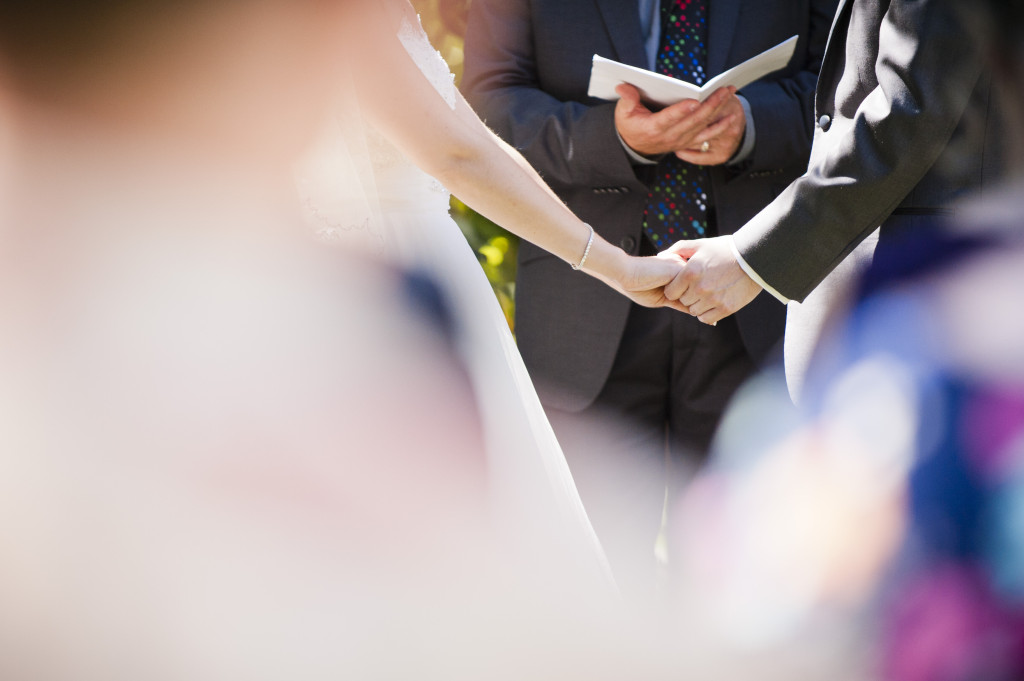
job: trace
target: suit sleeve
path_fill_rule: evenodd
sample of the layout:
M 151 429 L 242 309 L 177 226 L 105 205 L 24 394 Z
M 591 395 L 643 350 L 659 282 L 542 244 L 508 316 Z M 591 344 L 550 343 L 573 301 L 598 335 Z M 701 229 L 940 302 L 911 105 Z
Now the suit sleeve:
M 811 0 L 806 27 L 800 34 L 806 42 L 805 60 L 800 70 L 784 79 L 758 81 L 745 87 L 741 92 L 750 104 L 756 135 L 756 142 L 745 170 L 760 171 L 787 167 L 809 156 L 814 123 L 814 95 L 832 21 L 839 0 Z M 797 55 L 805 49 L 798 46 Z
M 765 281 L 787 298 L 801 300 L 905 199 L 936 162 L 950 140 L 966 110 L 983 69 L 983 48 L 960 4 L 953 0 L 893 0 L 882 22 L 877 58 L 873 65 L 878 85 L 862 100 L 852 116 L 842 116 L 828 131 L 818 132 L 808 172 L 789 186 L 778 198 L 734 235 L 735 244 L 743 258 Z M 866 68 L 851 59 L 846 69 Z M 865 36 L 850 36 L 848 45 Z
M 622 184 L 635 179 L 635 171 L 616 134 L 613 102 L 590 105 L 575 101 L 561 101 L 541 90 L 533 47 L 529 0 L 474 0 L 470 9 L 469 27 L 466 36 L 466 64 L 462 88 L 468 100 L 483 120 L 520 152 L 554 188 L 608 184 Z

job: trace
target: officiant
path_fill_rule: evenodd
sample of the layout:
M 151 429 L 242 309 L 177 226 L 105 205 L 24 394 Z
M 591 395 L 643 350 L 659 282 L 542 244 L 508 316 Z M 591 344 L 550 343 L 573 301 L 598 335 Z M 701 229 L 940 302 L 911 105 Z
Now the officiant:
M 681 239 L 730 233 L 748 221 L 806 169 L 813 127 L 813 96 L 836 0 L 473 0 L 467 33 L 464 92 L 485 121 L 528 159 L 575 212 L 607 239 L 633 254 L 653 254 Z M 641 583 L 653 583 L 654 550 L 667 485 L 703 459 L 724 407 L 738 386 L 778 348 L 784 325 L 785 307 L 765 294 L 738 315 L 711 328 L 684 314 L 635 306 L 599 283 L 573 273 L 563 262 L 524 242 L 519 249 L 516 327 L 519 346 L 569 462 L 585 505 L 621 579 L 624 573 L 639 574 Z M 741 90 L 719 89 L 701 105 L 691 99 L 660 110 L 645 104 L 633 88 L 622 86 L 618 104 L 587 97 L 592 57 L 598 55 L 698 84 L 796 35 L 800 37 L 789 66 Z

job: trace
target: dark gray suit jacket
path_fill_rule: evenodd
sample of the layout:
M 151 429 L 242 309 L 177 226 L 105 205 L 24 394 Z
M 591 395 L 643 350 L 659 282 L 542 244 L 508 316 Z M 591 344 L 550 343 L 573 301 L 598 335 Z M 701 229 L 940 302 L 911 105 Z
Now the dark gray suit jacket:
M 926 221 L 919 216 L 950 212 L 950 202 L 1003 180 L 1006 172 L 1007 127 L 1001 121 L 1001 91 L 993 86 L 982 28 L 969 0 L 844 0 L 838 11 L 825 56 L 815 101 L 817 126 L 808 171 L 735 235 L 736 245 L 747 263 L 773 288 L 788 298 L 801 300 L 873 230 L 882 225 L 878 248 L 886 248 L 887 236 L 902 226 Z
M 588 98 L 587 90 L 593 54 L 646 68 L 637 3 L 630 0 L 473 0 L 470 11 L 463 90 L 481 118 L 522 153 L 577 215 L 610 241 L 635 255 L 640 246 L 649 170 L 632 164 L 615 134 L 613 104 Z M 710 176 L 719 233 L 729 233 L 743 225 L 806 169 L 813 127 L 812 98 L 837 0 L 710 0 L 707 72 L 712 76 L 794 35 L 801 35 L 790 68 L 742 90 L 752 106 L 757 142 L 751 158 L 739 168 L 714 168 Z M 573 411 L 589 406 L 600 391 L 612 366 L 629 310 L 629 301 L 598 281 L 570 269 L 562 261 L 529 244 L 521 244 L 517 288 L 517 334 L 520 350 L 546 405 Z M 743 340 L 754 359 L 761 359 L 778 343 L 784 323 L 784 307 L 764 294 L 738 317 Z

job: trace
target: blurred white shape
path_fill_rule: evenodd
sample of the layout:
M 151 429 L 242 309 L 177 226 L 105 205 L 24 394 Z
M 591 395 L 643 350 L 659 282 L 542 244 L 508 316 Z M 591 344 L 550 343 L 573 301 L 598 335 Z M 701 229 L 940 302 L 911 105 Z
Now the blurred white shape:
M 872 356 L 847 368 L 831 384 L 813 421 L 797 427 L 792 411 L 741 400 L 726 420 L 726 432 L 717 440 L 726 455 L 695 483 L 681 510 L 683 605 L 699 611 L 720 643 L 739 651 L 767 651 L 819 634 L 811 629 L 829 618 L 827 613 L 854 610 L 862 603 L 901 531 L 899 500 L 912 455 L 918 419 L 915 386 L 911 372 L 892 357 Z M 780 376 L 746 389 L 745 398 L 777 401 L 784 387 Z M 778 414 L 782 424 L 768 424 L 765 414 Z M 747 414 L 761 414 L 746 422 Z
M 1024 249 L 1009 248 L 1004 251 L 988 251 L 983 259 L 970 259 L 959 265 L 957 271 L 936 284 L 933 300 L 938 318 L 947 334 L 945 346 L 950 364 L 984 379 L 999 384 L 1024 380 L 1024 314 L 1020 313 L 1016 292 L 1020 291 L 1024 259 Z
M 896 358 L 877 353 L 855 363 L 840 374 L 826 392 L 819 421 L 826 438 L 820 451 L 836 469 L 836 475 L 857 488 L 863 504 L 868 505 L 892 492 L 893 488 L 902 484 L 913 462 L 919 419 L 917 389 L 912 372 Z

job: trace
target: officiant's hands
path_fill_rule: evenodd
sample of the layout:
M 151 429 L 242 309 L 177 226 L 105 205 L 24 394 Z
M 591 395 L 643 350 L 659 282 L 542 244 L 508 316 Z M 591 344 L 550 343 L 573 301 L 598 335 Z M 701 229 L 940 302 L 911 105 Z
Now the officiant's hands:
M 685 100 L 654 113 L 641 102 L 639 91 L 633 85 L 623 84 L 615 88 L 620 97 L 615 110 L 615 124 L 619 135 L 630 148 L 643 156 L 654 157 L 673 152 L 684 161 L 701 165 L 721 165 L 734 156 L 742 141 L 746 125 L 745 113 L 733 87 L 721 87 L 702 103 L 692 100 Z

